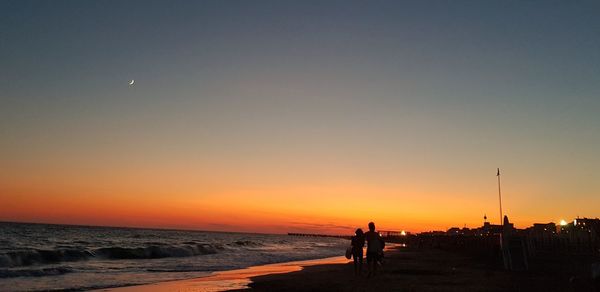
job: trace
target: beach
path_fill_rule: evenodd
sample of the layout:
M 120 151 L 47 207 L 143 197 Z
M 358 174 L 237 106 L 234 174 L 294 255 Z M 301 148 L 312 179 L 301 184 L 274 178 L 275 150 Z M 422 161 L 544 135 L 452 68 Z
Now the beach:
M 162 292 L 167 291 L 338 291 L 583 291 L 591 288 L 574 281 L 572 275 L 562 274 L 551 264 L 543 264 L 547 268 L 524 272 L 507 272 L 495 264 L 482 259 L 458 253 L 428 248 L 421 249 L 406 247 L 388 249 L 380 274 L 369 278 L 366 277 L 366 265 L 363 276 L 354 276 L 352 262 L 342 257 L 336 257 L 317 260 L 273 264 L 215 273 L 211 276 L 187 280 L 164 282 L 154 284 L 99 290 L 117 292 L 140 291 Z

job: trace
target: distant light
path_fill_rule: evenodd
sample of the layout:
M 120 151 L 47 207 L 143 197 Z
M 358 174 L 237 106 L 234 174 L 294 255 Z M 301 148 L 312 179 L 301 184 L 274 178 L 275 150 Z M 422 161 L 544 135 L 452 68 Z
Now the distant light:
M 574 226 L 578 225 L 577 224 L 577 220 L 575 218 L 573 222 Z
M 406 234 L 407 233 L 403 230 L 400 232 L 401 236 L 405 236 Z
M 562 226 L 566 226 L 567 224 L 567 223 L 564 219 L 560 221 L 560 225 Z

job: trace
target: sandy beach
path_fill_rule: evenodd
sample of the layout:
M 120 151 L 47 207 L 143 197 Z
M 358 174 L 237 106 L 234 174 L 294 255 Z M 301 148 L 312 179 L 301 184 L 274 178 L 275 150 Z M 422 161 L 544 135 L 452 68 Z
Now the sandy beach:
M 136 286 L 99 290 L 116 292 L 139 291 L 161 292 L 166 291 L 344 291 L 586 291 L 590 288 L 573 279 L 572 275 L 558 273 L 549 263 L 542 264 L 546 267 L 527 272 L 507 272 L 490 262 L 464 255 L 435 249 L 403 248 L 388 249 L 383 267 L 379 274 L 368 279 L 366 275 L 354 276 L 351 262 L 342 257 L 274 264 L 252 267 L 245 269 L 217 272 L 208 277 Z
M 532 261 L 530 271 L 514 272 L 505 271 L 499 263 L 489 259 L 435 249 L 399 248 L 387 253 L 383 268 L 380 274 L 371 278 L 364 276 L 354 277 L 352 263 L 343 265 L 333 264 L 310 266 L 300 271 L 285 274 L 258 276 L 252 278 L 249 287 L 255 291 L 597 291 L 599 287 L 589 280 L 589 270 L 584 269 L 589 266 L 582 263 L 586 260 L 559 258 Z

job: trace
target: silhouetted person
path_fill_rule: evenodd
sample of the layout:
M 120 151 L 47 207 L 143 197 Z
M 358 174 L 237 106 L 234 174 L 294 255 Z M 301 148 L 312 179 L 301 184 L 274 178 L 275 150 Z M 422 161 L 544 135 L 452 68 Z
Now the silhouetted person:
M 355 235 L 351 239 L 352 253 L 354 264 L 354 270 L 356 276 L 362 274 L 363 256 L 363 249 L 365 242 L 365 238 L 362 229 L 358 228 L 355 233 Z
M 385 243 L 383 239 L 375 229 L 375 225 L 372 221 L 368 225 L 370 230 L 364 234 L 365 238 L 367 242 L 367 252 L 368 276 L 374 275 L 377 269 L 378 262 L 382 260 L 383 254 L 383 250 Z

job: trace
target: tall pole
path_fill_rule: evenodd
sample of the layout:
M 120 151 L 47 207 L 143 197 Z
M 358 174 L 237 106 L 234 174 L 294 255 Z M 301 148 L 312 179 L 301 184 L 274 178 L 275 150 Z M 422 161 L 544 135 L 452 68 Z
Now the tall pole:
M 501 190 L 500 175 L 500 171 L 498 167 L 497 171 L 498 187 L 499 199 L 500 217 L 501 224 L 499 225 L 503 225 L 503 216 L 502 207 Z

